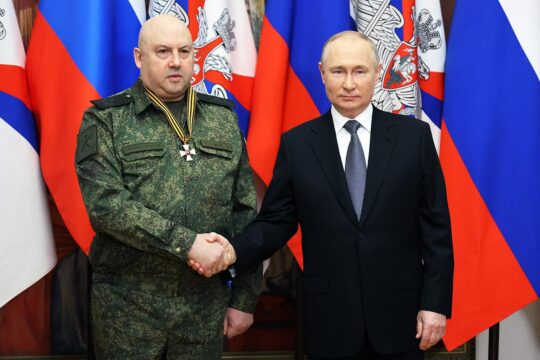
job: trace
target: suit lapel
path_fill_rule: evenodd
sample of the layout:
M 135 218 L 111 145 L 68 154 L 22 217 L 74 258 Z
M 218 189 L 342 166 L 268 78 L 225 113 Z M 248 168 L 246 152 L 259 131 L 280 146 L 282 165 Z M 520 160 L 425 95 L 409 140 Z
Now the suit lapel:
M 371 134 L 368 166 L 366 184 L 366 188 L 364 198 L 362 214 L 360 220 L 360 226 L 362 226 L 372 208 L 383 179 L 389 161 L 395 145 L 396 135 L 392 128 L 395 123 L 383 112 L 374 107 Z
M 339 152 L 335 131 L 330 112 L 327 112 L 317 120 L 313 122 L 310 132 L 308 136 L 308 141 L 320 164 L 326 177 L 340 204 L 345 212 L 355 224 L 358 224 L 355 211 L 349 194 L 346 179 Z

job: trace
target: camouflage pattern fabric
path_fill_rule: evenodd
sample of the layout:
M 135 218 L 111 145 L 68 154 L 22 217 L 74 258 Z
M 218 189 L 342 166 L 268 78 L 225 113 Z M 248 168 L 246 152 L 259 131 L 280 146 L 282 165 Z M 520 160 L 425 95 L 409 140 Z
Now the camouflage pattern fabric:
M 226 286 L 204 294 L 188 295 L 177 297 L 160 297 L 107 284 L 94 284 L 91 301 L 93 324 L 100 324 L 93 334 L 96 358 L 111 360 L 138 360 L 167 359 L 206 360 L 221 359 L 224 308 L 227 304 L 226 298 L 229 290 Z M 208 297 L 212 297 L 217 300 L 209 305 Z
M 109 313 L 121 317 L 119 306 L 133 294 L 145 294 L 146 299 L 155 299 L 155 306 L 176 300 L 175 308 L 188 307 L 187 299 L 199 296 L 201 304 L 193 304 L 200 312 L 207 308 L 207 313 L 220 313 L 210 309 L 221 307 L 221 321 L 227 306 L 253 313 L 261 281 L 261 266 L 234 279 L 232 292 L 217 291 L 226 287 L 220 277 L 204 278 L 192 271 L 186 264 L 187 256 L 197 234 L 213 231 L 230 238 L 241 231 L 255 215 L 256 198 L 252 175 L 243 138 L 237 124 L 236 115 L 226 100 L 198 94 L 191 147 L 196 149 L 194 160 L 188 162 L 178 154 L 183 145 L 168 123 L 163 113 L 153 105 L 146 95 L 140 80 L 133 87 L 111 97 L 97 101 L 85 112 L 78 139 L 76 155 L 76 169 L 86 208 L 96 235 L 91 246 L 89 257 L 93 270 L 93 317 L 94 335 L 112 324 L 101 321 L 109 316 L 96 316 Z M 169 308 L 152 311 L 165 322 L 169 321 Z M 203 326 L 199 321 L 180 330 L 186 333 L 195 331 Z M 101 286 L 117 289 L 106 297 Z M 222 324 L 213 336 L 221 342 Z M 130 301 L 134 307 L 141 298 L 137 298 Z M 103 338 L 114 338 L 115 331 Z M 219 295 L 207 296 L 210 291 Z M 186 119 L 179 119 L 181 125 Z

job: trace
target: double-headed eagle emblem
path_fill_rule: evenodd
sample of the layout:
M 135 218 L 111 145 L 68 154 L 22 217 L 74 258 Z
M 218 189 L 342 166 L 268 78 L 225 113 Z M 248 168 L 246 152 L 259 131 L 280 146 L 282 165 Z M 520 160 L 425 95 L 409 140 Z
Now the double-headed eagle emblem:
M 435 20 L 427 9 L 422 9 L 416 16 L 415 7 L 411 8 L 411 19 L 405 19 L 400 11 L 390 4 L 390 0 L 351 0 L 351 14 L 357 23 L 357 30 L 363 33 L 375 42 L 382 66 L 381 76 L 375 87 L 373 102 L 378 107 L 386 111 L 421 117 L 421 100 L 419 89 L 418 79 L 429 80 L 430 70 L 421 54 L 431 50 L 439 49 L 442 45 L 441 33 L 438 29 L 443 24 L 440 19 Z M 412 22 L 414 30 L 411 38 L 403 42 L 396 33 L 396 29 L 402 28 L 406 22 Z
M 219 18 L 212 26 L 214 36 L 210 35 L 210 28 L 208 24 L 205 8 L 199 6 L 196 18 L 199 25 L 198 33 L 194 43 L 195 61 L 192 81 L 192 85 L 195 91 L 224 98 L 228 98 L 225 88 L 215 81 L 210 92 L 207 88 L 205 81 L 207 73 L 216 72 L 227 81 L 232 81 L 233 77 L 232 66 L 226 57 L 219 54 L 218 49 L 223 47 L 226 53 L 236 50 L 237 44 L 236 36 L 234 32 L 235 22 L 231 17 L 229 10 L 227 8 L 223 9 Z M 189 17 L 185 10 L 174 0 L 153 0 L 149 13 L 151 17 L 157 15 L 166 13 L 175 16 L 188 25 L 190 21 Z

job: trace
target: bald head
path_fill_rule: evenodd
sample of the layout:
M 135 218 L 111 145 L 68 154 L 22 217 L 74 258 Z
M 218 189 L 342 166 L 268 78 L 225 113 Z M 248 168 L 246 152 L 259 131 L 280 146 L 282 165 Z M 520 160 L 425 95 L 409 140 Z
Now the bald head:
M 143 24 L 139 33 L 138 48 L 134 49 L 135 62 L 140 71 L 140 76 L 144 84 L 160 98 L 165 101 L 173 101 L 182 99 L 190 84 L 194 65 L 194 54 L 192 37 L 186 25 L 176 17 L 169 15 L 159 15 L 150 19 Z
M 139 33 L 138 42 L 138 47 L 141 48 L 149 41 L 156 39 L 163 38 L 166 33 L 172 32 L 186 36 L 192 41 L 191 35 L 186 25 L 180 20 L 174 16 L 165 14 L 151 18 L 143 23 Z

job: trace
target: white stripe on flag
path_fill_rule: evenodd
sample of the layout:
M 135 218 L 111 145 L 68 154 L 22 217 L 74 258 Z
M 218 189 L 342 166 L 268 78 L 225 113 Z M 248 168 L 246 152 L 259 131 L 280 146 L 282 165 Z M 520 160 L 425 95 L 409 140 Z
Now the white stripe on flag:
M 540 0 L 500 0 L 500 3 L 515 33 L 517 38 L 532 66 L 539 80 L 540 80 L 540 41 L 538 37 L 540 34 L 540 22 L 537 15 L 540 14 Z
M 141 24 L 146 21 L 146 16 L 145 1 L 143 0 L 129 0 L 129 2 Z
M 433 21 L 429 24 L 439 31 L 440 37 L 440 47 L 437 49 L 433 49 L 423 52 L 418 49 L 419 55 L 426 64 L 428 64 L 430 71 L 440 72 L 444 72 L 445 67 L 446 47 L 446 43 L 443 24 L 442 23 L 442 14 L 439 1 L 427 0 L 416 0 L 416 6 L 415 10 L 417 19 L 419 16 L 424 22 L 428 21 L 429 16 L 433 16 Z M 440 26 L 435 26 L 438 20 L 440 20 Z M 427 9 L 427 12 L 423 11 Z
M 56 264 L 56 256 L 44 186 L 41 175 L 38 155 L 28 141 L 10 126 L 4 119 L 0 118 L 0 228 L 2 232 L 0 243 L 0 307 L 48 273 Z M 1 42 L 0 63 L 25 67 L 25 54 L 12 0 L 0 0 L 0 6 L 5 12 L 1 22 L 0 34 Z M 18 119 L 8 119 L 13 122 Z
M 429 124 L 431 131 L 433 139 L 437 152 L 438 154 L 440 149 L 440 144 L 441 130 L 431 119 L 423 110 L 421 114 L 421 119 Z
M 0 180 L 0 229 L 2 229 L 2 239 L 0 243 L 0 307 L 48 273 L 55 265 L 56 259 L 48 208 L 45 196 L 45 192 L 39 166 L 39 159 L 33 147 L 0 117 L 0 167 L 2 176 Z
M 5 12 L 4 16 L 0 17 L 0 64 L 21 66 L 20 67 L 25 67 L 25 55 L 16 15 L 14 10 L 12 0 L 0 0 L 0 9 L 3 9 Z
M 251 25 L 246 6 L 244 1 L 228 0 L 230 1 L 220 1 L 220 6 L 212 7 L 215 9 L 224 8 L 228 8 L 230 13 L 231 19 L 235 24 L 234 28 L 235 32 L 237 48 L 231 52 L 230 56 L 233 73 L 249 77 L 254 77 L 257 53 L 251 28 Z M 212 6 L 210 2 L 207 2 L 204 7 L 209 10 Z

